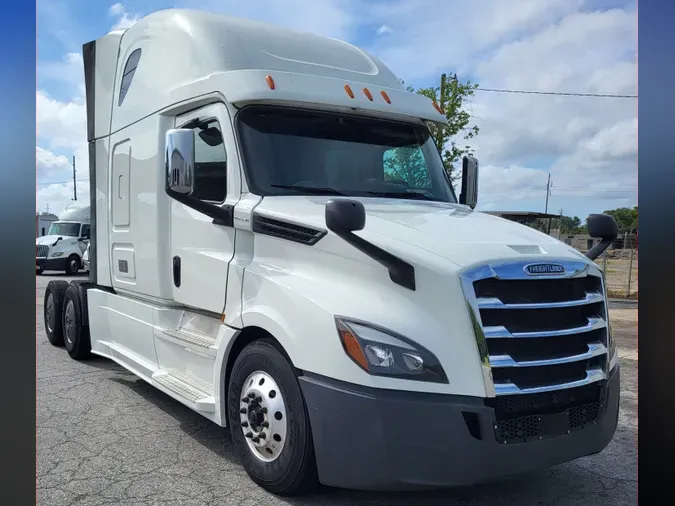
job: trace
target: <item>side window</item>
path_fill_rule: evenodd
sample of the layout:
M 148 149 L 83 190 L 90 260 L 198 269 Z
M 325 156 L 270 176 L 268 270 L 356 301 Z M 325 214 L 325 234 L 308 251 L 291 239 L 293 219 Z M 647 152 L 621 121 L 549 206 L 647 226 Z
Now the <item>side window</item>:
M 82 227 L 81 233 L 81 237 L 87 239 L 91 238 L 90 237 L 90 225 L 86 224 L 85 223 Z
M 224 202 L 226 195 L 227 173 L 227 155 L 223 140 L 222 131 L 217 120 L 213 119 L 201 124 L 193 130 L 195 134 L 195 171 L 193 196 L 202 200 L 216 202 Z
M 384 181 L 401 184 L 410 188 L 423 189 L 427 189 L 431 187 L 431 180 L 429 171 L 423 154 L 420 147 L 416 146 L 410 147 L 407 146 L 388 149 L 383 156 Z
M 123 71 L 118 102 L 118 106 L 120 107 L 126 95 L 133 78 L 141 56 L 141 49 L 139 48 L 132 52 L 128 59 Z

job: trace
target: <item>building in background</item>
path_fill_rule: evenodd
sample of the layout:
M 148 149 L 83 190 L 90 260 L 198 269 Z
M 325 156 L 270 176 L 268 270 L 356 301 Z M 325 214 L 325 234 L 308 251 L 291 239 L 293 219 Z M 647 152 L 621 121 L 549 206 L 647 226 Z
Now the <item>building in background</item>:
M 58 220 L 57 216 L 50 213 L 44 213 L 36 214 L 36 237 L 40 237 L 48 234 L 51 223 Z

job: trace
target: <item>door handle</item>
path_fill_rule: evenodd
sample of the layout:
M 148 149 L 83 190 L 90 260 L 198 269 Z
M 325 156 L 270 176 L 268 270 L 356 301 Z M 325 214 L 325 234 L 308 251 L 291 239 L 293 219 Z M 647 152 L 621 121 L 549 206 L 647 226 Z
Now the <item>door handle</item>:
M 173 256 L 173 279 L 175 287 L 180 287 L 181 283 L 181 260 L 179 256 Z

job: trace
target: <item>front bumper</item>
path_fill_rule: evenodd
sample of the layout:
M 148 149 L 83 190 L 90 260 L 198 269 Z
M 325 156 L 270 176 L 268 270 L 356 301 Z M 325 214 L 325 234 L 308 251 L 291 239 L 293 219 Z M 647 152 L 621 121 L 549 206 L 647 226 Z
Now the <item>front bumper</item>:
M 617 427 L 620 384 L 618 365 L 603 386 L 596 420 L 575 430 L 524 442 L 505 443 L 497 441 L 496 412 L 484 398 L 379 390 L 343 383 L 311 375 L 300 376 L 300 382 L 309 413 L 320 481 L 325 485 L 346 488 L 372 490 L 407 490 L 470 485 L 542 469 L 602 451 L 610 442 Z
M 43 270 L 55 270 L 57 271 L 66 270 L 67 266 L 67 258 L 36 258 L 36 268 Z

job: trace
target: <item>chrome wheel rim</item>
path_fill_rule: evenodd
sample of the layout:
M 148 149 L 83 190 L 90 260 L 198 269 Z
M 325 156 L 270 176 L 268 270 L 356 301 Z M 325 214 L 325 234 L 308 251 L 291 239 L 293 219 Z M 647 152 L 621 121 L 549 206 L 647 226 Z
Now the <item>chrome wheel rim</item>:
M 54 298 L 52 294 L 50 293 L 47 298 L 45 309 L 46 309 L 46 324 L 48 332 L 53 332 L 54 328 L 55 316 L 55 307 Z
M 245 441 L 253 455 L 264 462 L 271 462 L 277 459 L 282 452 L 286 442 L 288 426 L 286 409 L 281 390 L 275 380 L 268 373 L 257 371 L 248 376 L 240 392 L 240 423 Z
M 73 301 L 69 300 L 67 303 L 64 314 L 65 332 L 65 336 L 68 343 L 72 344 L 74 343 L 76 327 L 76 321 L 74 305 Z

